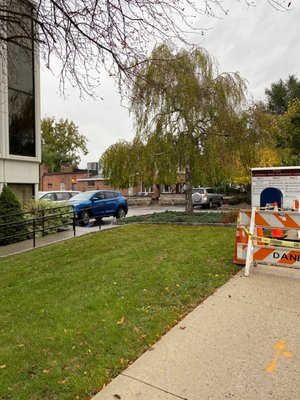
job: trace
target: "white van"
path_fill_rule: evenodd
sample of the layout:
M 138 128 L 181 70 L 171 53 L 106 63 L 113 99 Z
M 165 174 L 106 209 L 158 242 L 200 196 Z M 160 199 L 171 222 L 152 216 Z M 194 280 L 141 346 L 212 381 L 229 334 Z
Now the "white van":
M 37 196 L 38 200 L 42 200 L 54 202 L 65 202 L 77 194 L 82 193 L 79 191 L 44 191 L 42 192 L 38 192 L 38 194 Z

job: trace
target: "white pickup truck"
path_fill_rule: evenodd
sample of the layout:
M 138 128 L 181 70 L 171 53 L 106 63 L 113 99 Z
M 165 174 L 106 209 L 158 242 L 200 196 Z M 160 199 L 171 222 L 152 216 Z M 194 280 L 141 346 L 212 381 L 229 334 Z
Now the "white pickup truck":
M 219 207 L 221 207 L 223 203 L 223 195 L 215 192 L 213 188 L 207 187 L 202 187 L 198 188 L 194 188 L 192 191 L 192 199 L 193 207 L 195 206 L 199 206 L 211 208 L 215 205 Z

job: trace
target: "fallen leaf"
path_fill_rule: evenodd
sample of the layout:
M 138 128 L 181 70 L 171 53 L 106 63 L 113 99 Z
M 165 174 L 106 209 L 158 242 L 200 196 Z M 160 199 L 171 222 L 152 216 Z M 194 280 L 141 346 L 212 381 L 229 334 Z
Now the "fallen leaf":
M 180 326 L 179 328 L 182 330 L 186 329 L 186 326 Z
M 63 385 L 67 383 L 67 379 L 62 379 L 64 380 L 59 381 L 59 384 Z
M 114 398 L 117 399 L 121 399 L 121 396 L 117 394 L 114 394 Z
M 119 325 L 123 325 L 125 322 L 125 318 L 123 317 L 116 323 Z
M 51 371 L 51 369 L 44 369 L 43 372 L 45 374 L 49 374 Z
M 2 365 L 1 364 L 0 369 L 2 369 L 6 368 L 6 365 Z

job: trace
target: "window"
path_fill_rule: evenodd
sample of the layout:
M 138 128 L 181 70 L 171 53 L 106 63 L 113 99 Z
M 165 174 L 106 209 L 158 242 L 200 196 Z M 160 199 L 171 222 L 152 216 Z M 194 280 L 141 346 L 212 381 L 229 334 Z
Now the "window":
M 52 183 L 48 183 L 47 187 L 50 189 L 51 187 L 52 189 Z
M 192 193 L 197 193 L 204 194 L 204 189 L 202 188 L 198 188 L 200 189 L 194 189 L 193 188 Z
M 105 192 L 105 197 L 108 199 L 114 198 L 118 197 L 117 193 L 113 192 Z
M 9 129 L 9 154 L 36 157 L 35 130 L 34 84 L 34 45 L 33 40 L 24 39 L 24 36 L 33 38 L 33 23 L 30 17 L 24 17 L 19 24 L 7 23 L 7 34 L 8 38 L 17 38 L 15 39 L 10 39 L 7 44 L 8 93 Z M 15 0 L 11 2 L 11 8 L 16 10 L 16 12 L 25 14 L 32 15 L 33 9 L 29 3 Z
M 166 193 L 170 193 L 171 191 L 171 187 L 168 185 L 163 185 L 163 192 Z
M 56 195 L 57 201 L 65 201 L 69 200 L 70 196 L 69 193 L 65 192 L 64 193 L 62 192 L 57 192 Z
M 55 201 L 56 199 L 55 194 L 53 193 L 48 193 L 43 196 L 39 198 L 41 199 L 39 200 Z
M 97 192 L 94 196 L 94 199 L 97 200 L 103 200 L 105 197 L 104 193 L 102 192 L 98 193 Z
M 65 190 L 65 184 L 66 183 L 62 182 L 60 184 L 60 190 Z
M 88 187 L 95 187 L 95 181 L 88 181 Z

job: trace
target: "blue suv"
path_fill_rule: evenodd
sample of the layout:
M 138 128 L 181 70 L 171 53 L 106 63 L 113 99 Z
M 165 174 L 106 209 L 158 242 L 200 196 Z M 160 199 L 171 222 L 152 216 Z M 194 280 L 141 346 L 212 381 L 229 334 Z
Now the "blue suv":
M 117 218 L 121 218 L 125 217 L 128 211 L 128 206 L 126 198 L 120 192 L 109 190 L 99 190 L 97 191 L 88 191 L 80 193 L 71 198 L 68 202 L 74 209 L 75 213 L 75 218 L 79 221 L 80 225 L 84 226 L 88 225 L 91 218 L 94 218 L 100 220 L 104 217 L 113 216 Z

